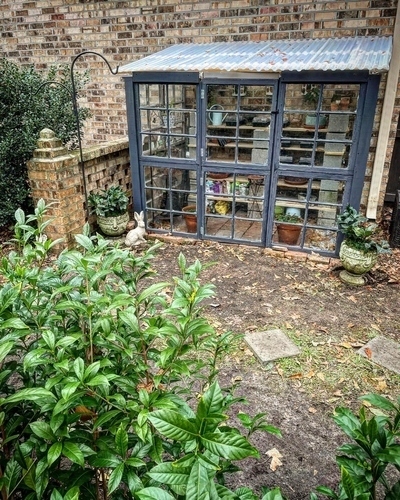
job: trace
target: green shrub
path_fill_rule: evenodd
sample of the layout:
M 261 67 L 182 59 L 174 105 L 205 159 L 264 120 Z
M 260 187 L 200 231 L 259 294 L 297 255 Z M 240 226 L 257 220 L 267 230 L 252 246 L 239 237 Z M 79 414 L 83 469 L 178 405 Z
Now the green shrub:
M 31 67 L 20 67 L 5 59 L 0 59 L 0 227 L 12 223 L 15 211 L 19 207 L 26 208 L 30 206 L 29 189 L 27 181 L 27 170 L 26 163 L 31 157 L 41 130 L 46 127 L 52 129 L 61 140 L 72 147 L 77 147 L 77 127 L 71 97 L 71 85 L 68 67 L 57 68 L 53 66 L 45 76 L 37 72 Z M 76 75 L 76 88 L 81 90 L 87 79 L 87 75 Z M 81 130 L 84 121 L 89 115 L 88 109 L 82 107 L 79 111 Z M 43 83 L 56 80 L 63 85 L 46 85 L 40 88 Z
M 3 500 L 21 498 L 25 500 L 132 499 L 170 500 L 176 498 L 195 500 L 213 498 L 252 500 L 258 498 L 249 488 L 240 488 L 234 493 L 223 484 L 226 472 L 237 470 L 232 462 L 259 454 L 247 438 L 258 429 L 279 435 L 279 430 L 266 424 L 263 413 L 252 418 L 242 412 L 238 417 L 248 432 L 245 437 L 230 422 L 226 412 L 241 399 L 235 398 L 232 389 L 221 389 L 216 379 L 218 362 L 235 345 L 235 336 L 229 332 L 219 336 L 201 315 L 202 300 L 213 296 L 213 285 L 201 285 L 199 278 L 202 267 L 198 261 L 189 266 L 182 255 L 178 259 L 180 274 L 170 283 L 156 281 L 150 263 L 159 244 L 154 245 L 142 255 L 123 250 L 98 236 L 91 237 L 86 233 L 75 237 L 80 248 L 62 252 L 56 261 L 49 261 L 49 251 L 56 242 L 43 238 L 45 206 L 41 200 L 32 216 L 26 217 L 21 209 L 16 214 L 14 250 L 1 261 L 0 317 L 0 434 L 2 438 L 0 450 L 0 488 Z M 282 500 L 279 489 L 262 492 L 264 500 Z
M 325 497 L 336 500 L 375 500 L 379 498 L 387 500 L 398 500 L 400 496 L 400 480 L 389 480 L 386 470 L 389 465 L 400 471 L 400 397 L 396 405 L 384 397 L 376 394 L 370 394 L 360 398 L 373 407 L 373 414 L 370 419 L 367 418 L 365 409 L 361 408 L 358 416 L 346 408 L 337 408 L 333 417 L 337 424 L 352 441 L 340 447 L 336 459 L 341 471 L 341 479 L 337 493 L 329 488 L 322 486 L 316 489 Z M 311 500 L 317 499 L 316 495 L 312 493 Z M 378 485 L 380 486 L 382 493 L 378 494 Z

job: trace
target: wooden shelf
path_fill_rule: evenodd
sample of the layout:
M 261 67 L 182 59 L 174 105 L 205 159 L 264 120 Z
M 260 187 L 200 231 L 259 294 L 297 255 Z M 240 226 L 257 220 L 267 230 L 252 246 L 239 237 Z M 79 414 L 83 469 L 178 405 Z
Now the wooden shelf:
M 235 125 L 229 125 L 223 124 L 221 125 L 207 125 L 208 130 L 209 129 L 224 130 L 224 129 L 229 130 L 234 130 L 238 127 Z M 250 125 L 239 125 L 239 129 L 242 130 L 258 130 L 258 129 L 262 130 L 266 130 L 270 126 L 262 127 L 258 127 Z
M 275 206 L 277 206 L 289 208 L 296 208 L 303 209 L 303 211 L 306 207 L 306 203 L 300 203 L 296 201 L 291 202 L 293 201 L 282 200 L 276 199 Z M 308 209 L 310 210 L 327 211 L 332 212 L 336 212 L 336 207 L 332 207 L 324 205 L 320 205 L 319 206 L 318 201 L 310 201 L 308 205 Z

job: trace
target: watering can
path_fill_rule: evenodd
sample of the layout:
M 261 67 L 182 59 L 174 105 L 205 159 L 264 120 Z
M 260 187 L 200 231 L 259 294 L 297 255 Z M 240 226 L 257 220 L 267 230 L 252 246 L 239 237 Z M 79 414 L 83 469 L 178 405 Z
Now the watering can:
M 210 114 L 210 118 L 212 125 L 217 126 L 217 125 L 221 125 L 226 118 L 228 113 L 227 114 L 226 112 L 224 116 L 224 110 L 222 106 L 218 104 L 214 104 L 210 109 L 212 111 Z

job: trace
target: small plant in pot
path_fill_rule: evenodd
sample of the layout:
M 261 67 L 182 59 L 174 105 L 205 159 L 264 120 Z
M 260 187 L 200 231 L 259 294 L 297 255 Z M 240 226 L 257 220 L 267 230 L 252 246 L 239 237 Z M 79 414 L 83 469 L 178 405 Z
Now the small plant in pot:
M 347 206 L 344 212 L 337 219 L 339 231 L 344 235 L 344 239 L 341 245 L 339 255 L 342 264 L 345 269 L 340 274 L 340 279 L 344 282 L 348 284 L 357 286 L 364 285 L 366 281 L 364 276 L 376 263 L 378 254 L 383 253 L 390 253 L 389 243 L 383 239 L 379 241 L 377 238 L 377 233 L 378 227 L 376 223 L 369 222 L 367 218 L 363 216 L 353 207 Z
M 292 245 L 296 245 L 298 241 L 303 226 L 299 225 L 304 221 L 300 216 L 293 214 L 275 212 L 275 219 L 278 236 L 278 241 L 285 244 Z
M 316 111 L 317 109 L 320 97 L 320 85 L 313 85 L 311 84 L 307 86 L 306 91 L 303 96 L 304 101 L 306 104 L 307 108 L 313 111 Z M 317 120 L 317 113 L 313 112 L 307 114 L 305 118 L 305 122 L 304 126 L 307 128 L 315 128 Z M 327 119 L 326 115 L 319 115 L 318 126 L 319 127 L 325 126 Z
M 89 204 L 92 208 L 92 213 L 96 213 L 97 222 L 99 227 L 104 234 L 110 236 L 119 236 L 125 232 L 129 219 L 129 215 L 127 209 L 129 201 L 127 193 L 119 186 L 112 186 L 109 188 L 99 192 L 90 194 L 88 200 Z

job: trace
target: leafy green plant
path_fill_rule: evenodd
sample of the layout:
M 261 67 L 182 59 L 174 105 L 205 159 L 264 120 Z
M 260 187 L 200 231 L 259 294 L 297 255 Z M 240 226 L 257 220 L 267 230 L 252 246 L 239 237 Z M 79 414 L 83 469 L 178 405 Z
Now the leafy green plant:
M 382 485 L 385 500 L 395 500 L 400 498 L 400 480 L 391 485 L 385 472 L 390 464 L 400 472 L 400 397 L 396 405 L 381 395 L 369 394 L 360 399 L 375 407 L 373 415 L 370 419 L 367 418 L 365 409 L 361 408 L 358 416 L 346 408 L 337 408 L 333 417 L 338 426 L 351 438 L 352 442 L 344 445 L 339 448 L 340 455 L 335 458 L 341 470 L 341 479 L 338 493 L 327 487 L 318 487 L 317 491 L 326 497 L 337 500 L 377 500 L 377 483 Z M 314 493 L 311 498 L 316 500 L 317 496 Z
M 115 217 L 124 214 L 127 210 L 129 199 L 125 191 L 119 186 L 112 186 L 105 190 L 103 190 L 97 193 L 91 193 L 88 200 L 91 207 L 96 215 L 106 217 Z
M 122 249 L 99 236 L 90 236 L 88 228 L 76 238 L 77 248 L 64 251 L 56 258 L 49 253 L 55 243 L 45 238 L 46 208 L 41 200 L 34 214 L 27 217 L 21 209 L 17 210 L 13 250 L 1 260 L 0 317 L 0 490 L 3 500 L 21 498 L 25 500 L 132 499 L 257 499 L 249 488 L 240 488 L 234 492 L 225 486 L 223 476 L 237 469 L 235 462 L 246 457 L 257 457 L 258 453 L 248 438 L 257 429 L 279 434 L 278 430 L 266 424 L 262 414 L 252 418 L 241 413 L 240 419 L 248 430 L 247 437 L 231 424 L 228 413 L 240 399 L 234 397 L 233 388 L 222 389 L 217 380 L 219 359 L 228 353 L 235 337 L 230 331 L 219 337 L 201 314 L 203 300 L 213 295 L 213 286 L 200 284 L 201 263 L 188 264 L 182 254 L 178 260 L 180 274 L 171 282 L 157 282 L 150 264 L 159 243 L 141 255 Z M 279 500 L 283 498 L 278 489 L 262 492 L 263 500 Z
M 303 96 L 304 101 L 308 104 L 312 105 L 315 107 L 319 100 L 320 92 L 320 87 L 319 85 L 315 86 L 310 84 L 311 85 L 307 85 L 307 88 Z
M 61 140 L 72 148 L 77 145 L 77 127 L 71 97 L 72 91 L 68 67 L 51 67 L 46 76 L 37 72 L 31 67 L 20 67 L 14 63 L 5 59 L 0 59 L 0 228 L 13 222 L 15 210 L 19 207 L 31 209 L 26 163 L 31 157 L 41 130 L 45 128 L 51 128 Z M 80 106 L 79 112 L 80 128 L 83 129 L 84 120 L 89 116 L 89 109 Z M 76 75 L 76 84 L 77 92 L 81 90 L 87 82 L 87 75 Z M 62 85 L 41 85 L 55 80 Z
M 294 224 L 299 223 L 300 223 L 304 220 L 302 218 L 296 215 L 291 214 L 287 214 L 283 212 L 284 213 L 279 213 L 274 215 L 274 217 L 277 222 L 290 223 Z
M 344 236 L 347 244 L 351 247 L 365 253 L 369 252 L 382 253 L 389 253 L 390 251 L 389 243 L 385 240 L 378 241 L 375 237 L 378 228 L 377 224 L 368 221 L 368 219 L 360 214 L 356 209 L 348 205 L 342 214 L 338 216 L 337 220 L 339 229 Z

